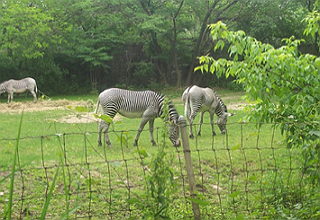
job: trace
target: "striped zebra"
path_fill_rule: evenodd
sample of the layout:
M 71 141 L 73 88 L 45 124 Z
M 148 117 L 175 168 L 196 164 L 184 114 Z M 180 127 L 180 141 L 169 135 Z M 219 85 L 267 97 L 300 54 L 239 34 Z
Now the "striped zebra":
M 184 103 L 185 111 L 185 115 L 190 125 L 190 138 L 194 138 L 192 128 L 193 122 L 199 110 L 201 114 L 200 118 L 198 135 L 201 136 L 201 127 L 203 123 L 203 116 L 205 112 L 209 112 L 210 116 L 210 122 L 212 130 L 212 135 L 215 135 L 213 119 L 215 113 L 218 117 L 217 124 L 221 132 L 221 134 L 225 134 L 227 129 L 226 128 L 227 118 L 233 114 L 227 112 L 227 108 L 223 102 L 216 94 L 214 90 L 209 88 L 203 88 L 195 85 L 187 88 L 184 92 L 182 98 Z
M 28 77 L 20 80 L 17 80 L 11 79 L 0 84 L 0 94 L 7 92 L 8 94 L 8 103 L 12 101 L 13 99 L 13 94 L 16 93 L 22 93 L 28 91 L 33 95 L 34 99 L 35 102 L 37 99 L 36 92 L 37 94 L 37 88 L 36 81 L 32 78 Z
M 149 127 L 150 137 L 152 145 L 156 145 L 153 135 L 154 126 L 154 122 L 155 118 L 164 116 L 164 102 L 165 96 L 152 91 L 132 91 L 116 88 L 110 88 L 100 93 L 98 100 L 96 113 L 100 105 L 102 108 L 103 114 L 107 115 L 112 118 L 118 113 L 123 116 L 129 118 L 142 118 L 139 128 L 134 141 L 134 146 L 137 146 L 139 137 L 143 129 L 147 122 L 149 122 Z M 177 124 L 179 116 L 173 104 L 169 101 L 168 108 L 168 118 L 170 122 L 169 137 L 174 146 L 180 146 L 179 135 L 179 130 Z M 101 147 L 102 144 L 101 139 L 101 134 L 103 130 L 105 137 L 105 141 L 107 145 L 111 145 L 111 143 L 108 135 L 109 123 L 101 120 L 99 124 L 98 131 L 98 143 Z

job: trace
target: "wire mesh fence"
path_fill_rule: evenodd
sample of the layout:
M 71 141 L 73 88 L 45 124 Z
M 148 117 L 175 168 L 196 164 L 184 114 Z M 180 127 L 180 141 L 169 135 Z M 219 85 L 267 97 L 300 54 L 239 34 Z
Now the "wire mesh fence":
M 0 144 L 3 148 L 0 171 L 0 216 L 9 216 L 6 212 L 10 196 L 9 189 L 14 172 L 12 216 L 17 219 L 30 218 L 40 218 L 45 203 L 50 200 L 46 218 L 82 218 L 133 219 L 142 218 L 144 210 L 139 205 L 148 189 L 148 176 L 151 172 L 150 165 L 162 141 L 167 143 L 166 151 L 168 160 L 173 173 L 176 189 L 169 207 L 169 214 L 172 219 L 193 218 L 192 203 L 199 205 L 202 219 L 223 219 L 242 216 L 250 216 L 254 218 L 284 216 L 303 215 L 303 208 L 319 200 L 311 195 L 319 194 L 319 189 L 311 184 L 304 169 L 306 165 L 301 154 L 301 149 L 287 149 L 279 130 L 274 124 L 265 124 L 261 127 L 248 123 L 230 123 L 227 128 L 231 131 L 224 135 L 210 136 L 211 128 L 209 124 L 203 124 L 203 135 L 189 140 L 190 150 L 186 150 L 182 147 L 171 147 L 170 142 L 160 135 L 160 128 L 156 129 L 158 146 L 154 147 L 146 141 L 142 141 L 136 148 L 131 143 L 136 131 L 108 131 L 114 143 L 112 147 L 104 146 L 98 147 L 96 142 L 97 132 L 74 132 L 40 136 L 26 136 L 20 138 L 17 150 L 17 160 L 16 169 L 12 170 L 12 156 L 15 150 L 14 146 L 17 140 L 13 138 L 0 138 Z M 195 182 L 194 192 L 190 192 L 188 174 L 184 153 L 190 153 Z M 143 135 L 148 135 L 148 131 L 143 131 Z

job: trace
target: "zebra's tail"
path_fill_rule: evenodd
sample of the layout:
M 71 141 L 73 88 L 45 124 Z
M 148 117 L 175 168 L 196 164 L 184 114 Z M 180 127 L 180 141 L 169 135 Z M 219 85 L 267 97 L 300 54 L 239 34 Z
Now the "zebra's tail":
M 187 87 L 187 88 L 184 92 L 182 96 L 182 100 L 185 104 L 186 103 L 190 88 L 192 87 L 190 86 L 191 87 Z
M 94 113 L 97 114 L 99 110 L 100 104 L 100 100 L 99 98 L 96 104 L 96 108 Z
M 50 97 L 48 96 L 36 87 L 35 86 L 35 90 L 36 94 L 39 94 L 39 97 L 42 99 L 50 99 Z
M 185 108 L 185 115 L 188 119 L 191 111 L 191 107 L 190 98 L 189 92 L 192 86 L 191 86 L 187 88 L 184 93 L 182 98 L 184 102 Z

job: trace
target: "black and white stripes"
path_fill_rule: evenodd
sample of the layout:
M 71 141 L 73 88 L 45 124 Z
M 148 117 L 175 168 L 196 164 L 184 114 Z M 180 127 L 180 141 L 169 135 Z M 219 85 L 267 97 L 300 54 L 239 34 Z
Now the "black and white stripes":
M 201 135 L 201 128 L 203 121 L 203 114 L 208 111 L 210 115 L 210 122 L 212 129 L 212 135 L 215 135 L 213 124 L 213 117 L 215 113 L 219 117 L 217 123 L 221 133 L 225 133 L 226 129 L 227 117 L 233 115 L 229 113 L 228 114 L 226 105 L 223 102 L 216 94 L 213 89 L 200 87 L 193 85 L 195 86 L 188 87 L 184 92 L 182 96 L 183 101 L 185 106 L 185 113 L 186 117 L 189 122 L 190 126 L 190 138 L 194 138 L 192 129 L 193 121 L 199 111 L 201 113 L 199 127 L 198 135 Z
M 223 113 L 227 112 L 227 108 L 226 106 L 221 99 L 221 98 L 216 95 L 217 101 L 218 103 L 216 107 L 215 112 L 218 117 L 222 117 Z
M 112 88 L 104 91 L 99 95 L 99 102 L 103 109 L 104 114 L 109 116 L 112 118 L 118 113 L 125 117 L 130 118 L 142 118 L 142 119 L 135 141 L 135 145 L 137 144 L 140 134 L 143 128 L 148 121 L 149 123 L 150 135 L 152 144 L 156 144 L 153 138 L 153 124 L 156 117 L 162 116 L 163 112 L 164 103 L 165 97 L 161 94 L 151 91 L 133 91 L 116 88 Z M 173 104 L 170 101 L 168 104 L 168 117 L 170 121 L 176 124 L 178 118 L 178 114 Z M 101 144 L 101 138 L 100 136 L 103 129 L 105 130 L 105 134 L 108 129 L 108 125 L 102 122 L 102 125 L 99 126 L 99 136 L 98 143 Z M 173 139 L 171 140 L 175 146 L 179 144 L 178 138 L 178 134 L 172 136 L 172 133 L 170 135 Z M 106 136 L 106 143 L 110 144 L 109 136 Z

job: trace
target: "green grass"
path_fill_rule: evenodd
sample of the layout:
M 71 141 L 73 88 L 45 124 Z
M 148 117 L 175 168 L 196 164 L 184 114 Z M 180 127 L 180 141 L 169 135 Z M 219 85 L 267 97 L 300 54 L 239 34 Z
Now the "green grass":
M 147 125 L 140 138 L 138 148 L 131 146 L 141 119 L 123 119 L 115 124 L 116 132 L 110 134 L 112 148 L 97 146 L 97 123 L 77 124 L 60 123 L 56 120 L 69 114 L 79 114 L 68 110 L 55 110 L 40 112 L 25 112 L 24 115 L 19 146 L 19 159 L 23 176 L 16 172 L 15 189 L 13 196 L 13 218 L 19 217 L 21 211 L 27 219 L 38 218 L 44 209 L 47 217 L 59 218 L 63 216 L 77 217 L 92 214 L 97 218 L 103 218 L 111 213 L 114 218 L 140 218 L 142 210 L 137 210 L 137 205 L 126 202 L 130 198 L 139 198 L 145 193 L 145 182 L 144 175 L 148 173 L 148 165 L 158 148 L 150 146 L 149 134 Z M 237 114 L 228 120 L 228 137 L 219 134 L 212 139 L 208 116 L 206 115 L 201 137 L 190 140 L 193 162 L 197 185 L 202 199 L 201 210 L 203 215 L 212 218 L 222 219 L 243 216 L 250 218 L 284 218 L 292 215 L 301 218 L 306 210 L 301 207 L 315 208 L 306 215 L 311 218 L 318 210 L 307 202 L 317 204 L 319 192 L 309 185 L 304 174 L 299 169 L 303 164 L 300 149 L 287 149 L 278 130 L 273 130 L 272 125 L 264 125 L 260 130 L 253 124 L 238 124 L 247 112 L 229 110 Z M 0 156 L 0 190 L 4 195 L 0 196 L 0 217 L 8 197 L 9 179 L 19 123 L 20 114 L 0 113 Z M 170 214 L 173 219 L 185 219 L 192 216 L 191 207 L 185 200 L 183 194 L 188 191 L 184 167 L 182 147 L 175 149 L 167 139 L 167 151 L 174 172 L 178 187 L 174 202 L 170 208 Z M 242 102 L 241 97 L 243 93 L 219 90 L 218 93 L 227 104 Z M 170 90 L 167 94 L 173 99 L 180 114 L 184 112 L 179 92 Z M 51 97 L 52 100 L 63 98 L 71 100 L 91 100 L 96 103 L 96 95 L 79 96 Z M 161 143 L 161 120 L 157 118 L 155 134 L 157 142 Z M 62 168 L 55 180 L 56 166 L 63 164 Z M 148 156 L 141 162 L 141 152 L 145 151 Z M 126 141 L 120 143 L 119 136 L 125 137 Z M 50 189 L 54 181 L 56 186 Z M 50 206 L 47 202 L 50 197 Z M 47 199 L 44 192 L 48 193 Z M 216 125 L 215 130 L 219 133 Z

